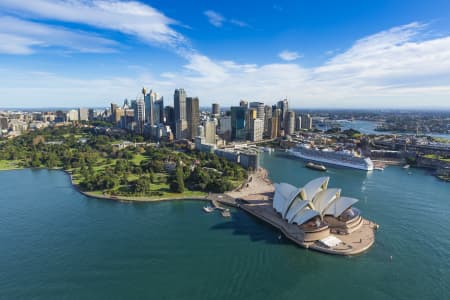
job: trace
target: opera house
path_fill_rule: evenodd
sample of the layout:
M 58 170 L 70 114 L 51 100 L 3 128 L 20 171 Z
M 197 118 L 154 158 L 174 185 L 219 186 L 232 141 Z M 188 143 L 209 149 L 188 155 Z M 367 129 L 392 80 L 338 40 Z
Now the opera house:
M 360 216 L 360 211 L 352 206 L 359 201 L 354 198 L 341 196 L 341 189 L 337 188 L 328 188 L 329 177 L 321 177 L 308 182 L 304 187 L 298 188 L 287 183 L 275 184 L 275 191 L 273 199 L 273 208 L 279 215 L 283 219 L 289 224 L 293 224 L 299 226 L 304 233 L 303 242 L 313 242 L 318 241 L 317 246 L 322 246 L 326 249 L 338 248 L 346 243 L 339 237 L 349 235 L 360 230 L 363 225 L 365 220 Z M 370 222 L 373 229 L 378 228 L 376 224 Z

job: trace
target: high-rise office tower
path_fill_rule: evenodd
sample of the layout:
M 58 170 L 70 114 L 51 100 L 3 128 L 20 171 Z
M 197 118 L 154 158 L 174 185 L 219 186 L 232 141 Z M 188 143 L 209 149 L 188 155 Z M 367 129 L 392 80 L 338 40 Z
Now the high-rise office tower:
M 247 108 L 244 106 L 241 106 L 237 107 L 231 107 L 231 136 L 232 140 L 245 140 L 247 136 L 246 127 L 247 129 L 246 124 L 248 112 Z
M 172 127 L 174 127 L 175 122 L 174 113 L 174 108 L 171 106 L 166 106 L 164 109 L 165 123 Z
M 214 120 L 208 120 L 204 123 L 205 143 L 210 144 L 215 144 L 216 142 L 216 125 Z
M 118 124 L 119 123 L 121 119 L 124 114 L 124 110 L 120 108 L 116 108 L 114 115 L 114 119 L 113 122 L 114 124 Z
M 151 89 L 149 93 L 144 95 L 145 104 L 145 108 L 146 122 L 151 126 L 155 124 L 157 124 L 160 122 L 155 122 L 154 111 L 154 104 L 157 98 L 157 93 L 156 93 L 152 90 Z
M 264 108 L 264 135 L 266 136 L 270 136 L 269 125 L 269 121 L 272 117 L 272 107 L 268 105 L 267 104 Z
M 112 123 L 116 123 L 116 115 L 115 117 L 116 109 L 119 107 L 116 104 L 112 103 L 111 104 L 111 111 L 110 120 Z
M 198 97 L 187 97 L 186 100 L 186 117 L 188 125 L 188 138 L 190 139 L 194 139 L 196 135 L 196 131 L 199 124 L 200 115 L 199 114 L 199 101 Z
M 250 132 L 249 137 L 251 141 L 259 141 L 263 139 L 264 124 L 264 120 L 260 118 L 255 118 L 250 121 Z
M 282 99 L 284 100 L 278 101 L 277 106 L 281 111 L 280 120 L 280 124 L 281 128 L 284 128 L 286 117 L 289 108 L 288 107 L 288 100 L 286 99 Z
M 212 106 L 212 112 L 211 110 L 212 115 L 217 117 L 218 116 L 220 115 L 220 107 L 219 103 L 213 103 Z
M 269 123 L 270 138 L 275 138 L 280 136 L 280 120 L 281 110 L 279 109 L 275 109 L 272 114 L 272 117 Z
M 184 89 L 180 88 L 181 89 L 176 89 L 174 93 L 174 113 L 175 121 L 178 120 L 186 120 L 186 93 Z
M 308 130 L 312 129 L 312 117 L 308 114 L 301 116 L 301 127 L 302 129 L 306 129 Z
M 143 98 L 141 98 L 131 103 L 134 111 L 134 118 L 136 125 L 135 129 L 138 134 L 143 134 L 144 130 L 145 116 L 145 102 Z M 143 94 L 145 90 L 146 89 L 143 89 Z
M 159 124 L 164 123 L 164 102 L 163 97 L 160 97 L 160 98 L 154 101 L 153 106 L 154 111 L 153 115 L 154 123 L 155 125 Z
M 294 133 L 295 129 L 295 112 L 289 110 L 286 116 L 286 120 L 285 133 L 287 135 L 291 135 Z
M 251 102 L 250 104 L 250 108 L 255 108 L 256 110 L 256 118 L 263 119 L 264 119 L 265 112 L 264 103 L 258 102 Z

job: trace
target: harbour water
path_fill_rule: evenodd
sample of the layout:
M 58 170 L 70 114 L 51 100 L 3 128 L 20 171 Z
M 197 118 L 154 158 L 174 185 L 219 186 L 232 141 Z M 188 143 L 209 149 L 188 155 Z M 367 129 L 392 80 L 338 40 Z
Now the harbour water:
M 193 201 L 181 201 L 131 204 L 86 198 L 71 187 L 69 179 L 63 172 L 43 170 L 0 171 L 0 299 L 32 298 L 53 299 L 129 299 L 138 298 L 161 299 L 344 299 L 448 299 L 450 294 L 450 184 L 440 181 L 423 170 L 388 167 L 382 172 L 369 172 L 329 167 L 326 174 L 305 168 L 303 160 L 287 157 L 282 153 L 267 154 L 263 152 L 261 162 L 274 182 L 285 181 L 299 186 L 313 178 L 324 175 L 331 176 L 330 187 L 341 187 L 344 195 L 359 198 L 357 206 L 367 218 L 380 224 L 374 247 L 364 254 L 354 257 L 331 256 L 300 248 L 279 237 L 279 232 L 241 211 L 232 210 L 232 218 L 224 218 L 218 213 L 205 214 L 201 209 L 204 203 Z
M 355 120 L 353 121 L 344 121 L 338 122 L 341 126 L 342 130 L 351 129 L 357 130 L 364 134 L 378 134 L 376 135 L 385 134 L 405 134 L 407 133 L 401 133 L 390 131 L 376 131 L 375 129 L 378 123 L 374 121 Z M 423 134 L 434 137 L 438 138 L 442 138 L 450 140 L 450 133 L 432 133 L 428 132 Z M 416 134 L 412 132 L 407 134 Z

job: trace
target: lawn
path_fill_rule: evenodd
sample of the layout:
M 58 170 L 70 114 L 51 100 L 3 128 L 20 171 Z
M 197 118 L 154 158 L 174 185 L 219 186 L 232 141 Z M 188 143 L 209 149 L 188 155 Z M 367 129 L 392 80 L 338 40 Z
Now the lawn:
M 7 170 L 20 169 L 24 167 L 19 166 L 20 161 L 18 160 L 0 160 L 0 170 Z
M 450 162 L 450 158 L 445 158 L 441 156 L 439 156 L 435 154 L 428 154 L 423 156 L 426 158 L 433 159 L 438 159 L 442 161 L 449 162 Z

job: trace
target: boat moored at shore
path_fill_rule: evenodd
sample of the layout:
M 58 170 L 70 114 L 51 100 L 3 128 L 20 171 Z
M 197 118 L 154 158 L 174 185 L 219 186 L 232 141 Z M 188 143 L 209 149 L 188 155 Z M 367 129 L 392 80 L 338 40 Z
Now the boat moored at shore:
M 320 164 L 316 164 L 312 162 L 308 162 L 305 166 L 308 168 L 319 171 L 326 171 L 327 169 L 324 165 Z
M 306 144 L 297 144 L 296 146 L 286 151 L 292 155 L 304 159 L 317 162 L 331 164 L 346 167 L 364 170 L 368 171 L 372 171 L 374 167 L 372 160 L 368 157 L 364 157 L 353 151 L 347 150 L 335 150 L 327 148 L 319 149 Z

